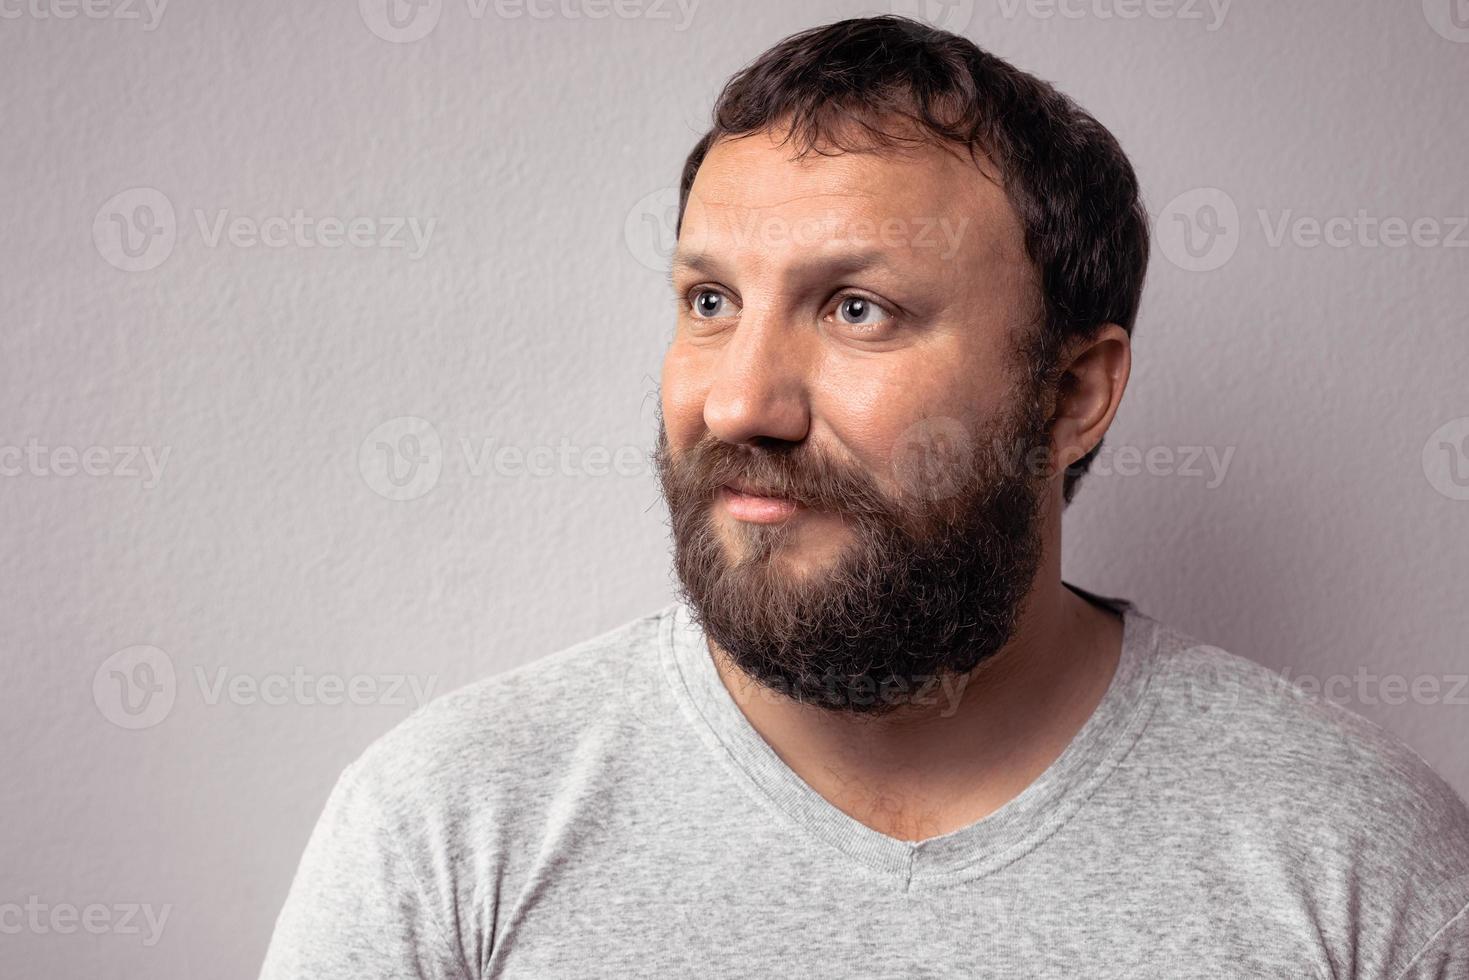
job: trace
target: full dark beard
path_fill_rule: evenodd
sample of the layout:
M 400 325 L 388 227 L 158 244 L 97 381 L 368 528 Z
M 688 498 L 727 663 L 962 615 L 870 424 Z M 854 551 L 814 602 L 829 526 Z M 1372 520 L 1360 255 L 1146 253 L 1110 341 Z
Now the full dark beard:
M 671 456 L 660 412 L 658 446 L 654 455 L 670 514 L 680 591 L 705 632 L 744 675 L 795 700 L 835 711 L 879 715 L 908 704 L 929 703 L 944 676 L 967 675 L 1012 638 L 1043 555 L 1039 521 L 1046 483 L 1025 467 L 1031 447 L 1049 447 L 1046 423 L 1033 399 L 1020 399 L 1020 410 L 973 441 L 972 464 L 958 478 L 955 492 L 933 502 L 920 492 L 892 502 L 862 472 L 808 454 L 803 446 L 770 449 L 705 440 L 677 457 Z M 801 576 L 782 568 L 777 555 L 789 537 L 789 524 L 741 525 L 742 555 L 731 561 L 714 512 L 714 490 L 734 476 L 783 492 L 801 502 L 832 509 L 846 520 L 854 538 L 830 567 Z

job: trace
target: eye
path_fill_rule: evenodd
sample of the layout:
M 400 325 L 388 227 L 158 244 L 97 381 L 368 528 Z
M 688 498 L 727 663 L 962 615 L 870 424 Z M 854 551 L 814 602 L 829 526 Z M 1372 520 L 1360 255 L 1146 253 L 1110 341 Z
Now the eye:
M 718 290 L 704 288 L 694 291 L 691 295 L 690 308 L 695 318 L 709 319 L 732 316 L 739 310 L 730 298 Z
M 835 315 L 840 322 L 847 325 L 868 328 L 874 328 L 892 319 L 893 315 L 881 305 L 863 296 L 853 294 L 849 294 L 839 300 L 835 310 Z

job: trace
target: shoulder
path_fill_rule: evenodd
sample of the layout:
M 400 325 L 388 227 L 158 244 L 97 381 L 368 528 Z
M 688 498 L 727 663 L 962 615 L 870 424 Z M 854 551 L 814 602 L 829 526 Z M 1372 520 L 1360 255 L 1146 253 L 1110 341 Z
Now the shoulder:
M 629 678 L 643 678 L 658 667 L 656 654 L 664 611 L 635 619 L 585 641 L 432 700 L 369 746 L 340 776 L 311 835 L 280 918 L 262 976 L 349 976 L 368 958 L 381 967 L 380 975 L 439 977 L 462 976 L 493 936 L 502 886 L 540 852 L 534 842 L 565 816 L 559 802 L 588 799 L 594 781 L 616 778 L 609 765 L 632 738 L 628 724 Z
M 1201 641 L 1161 622 L 1157 627 L 1158 682 L 1164 694 L 1159 703 L 1160 722 L 1192 735 L 1184 739 L 1191 751 L 1218 759 L 1233 758 L 1267 787 L 1284 778 L 1303 802 L 1368 804 L 1362 817 L 1385 810 L 1437 820 L 1446 828 L 1469 832 L 1469 807 L 1406 742 L 1342 702 L 1352 696 L 1347 685 L 1320 684 L 1301 675 L 1293 679 L 1254 660 Z
M 1153 620 L 1156 627 L 1155 715 L 1149 725 L 1157 758 L 1166 758 L 1176 781 L 1217 794 L 1207 805 L 1219 807 L 1221 832 L 1249 842 L 1248 848 L 1289 861 L 1319 886 L 1348 893 L 1365 887 L 1363 912 L 1417 923 L 1395 939 L 1417 944 L 1469 904 L 1469 806 L 1423 758 L 1402 739 L 1347 706 L 1357 687 L 1300 676 L 1293 678 Z M 1348 665 L 1338 677 L 1357 672 Z
M 540 786 L 553 783 L 585 745 L 612 738 L 626 727 L 622 720 L 635 689 L 646 689 L 647 679 L 658 668 L 660 634 L 671 606 L 633 619 L 588 639 L 435 698 L 376 740 L 349 766 L 342 778 L 375 798 L 380 806 L 407 820 L 436 812 L 451 814 L 496 807 L 513 790 L 522 797 L 537 794 Z

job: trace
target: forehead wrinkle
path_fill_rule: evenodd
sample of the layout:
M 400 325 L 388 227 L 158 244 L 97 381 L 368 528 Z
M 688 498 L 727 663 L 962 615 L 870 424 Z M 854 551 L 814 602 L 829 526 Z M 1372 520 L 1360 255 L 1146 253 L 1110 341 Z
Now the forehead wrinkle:
M 763 201 L 756 203 L 736 201 L 721 197 L 707 197 L 703 194 L 698 195 L 700 205 L 706 208 L 713 207 L 731 210 L 760 211 L 782 207 L 790 204 L 832 198 L 840 200 L 851 199 L 871 200 L 877 197 L 874 191 L 864 188 L 842 191 L 826 190 L 800 194 L 772 201 Z
M 781 228 L 782 242 L 779 247 L 758 247 L 761 222 L 782 221 L 796 229 L 804 221 L 835 221 L 838 229 L 849 222 L 860 223 L 859 238 L 883 237 L 886 218 L 905 222 L 894 234 L 925 234 L 951 250 L 963 242 L 961 251 L 949 255 L 948 267 L 992 262 L 1029 264 L 1022 227 L 1003 189 L 970 162 L 953 154 L 915 155 L 928 166 L 921 175 L 894 171 L 891 156 L 820 158 L 832 186 L 820 186 L 823 174 L 792 176 L 790 160 L 774 169 L 775 180 L 760 180 L 773 171 L 765 154 L 734 151 L 706 158 L 690 194 L 703 212 L 700 250 L 729 249 L 725 255 L 710 257 L 727 271 L 735 264 L 743 271 L 763 268 L 787 246 L 795 247 L 792 230 Z M 907 260 L 921 257 L 911 251 L 896 247 L 887 268 L 908 268 Z M 806 251 L 816 251 L 829 243 L 806 239 Z M 757 246 L 747 248 L 745 237 L 753 226 Z M 768 200 L 742 201 L 741 195 L 755 195 L 768 194 Z M 840 246 L 843 234 L 835 233 L 830 241 Z

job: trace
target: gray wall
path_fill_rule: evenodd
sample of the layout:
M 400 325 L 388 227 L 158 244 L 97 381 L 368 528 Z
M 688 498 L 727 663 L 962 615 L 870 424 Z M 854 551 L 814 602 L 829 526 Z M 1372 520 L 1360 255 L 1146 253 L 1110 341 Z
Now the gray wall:
M 0 804 L 0 975 L 176 978 L 253 976 L 307 833 L 338 771 L 424 697 L 519 664 L 654 609 L 672 598 L 663 513 L 643 452 L 651 445 L 656 375 L 673 320 L 662 270 L 671 184 L 722 80 L 769 44 L 794 30 L 876 9 L 861 3 L 579 1 L 537 6 L 434 0 L 421 20 L 393 27 L 373 0 L 291 3 L 0 0 L 0 507 L 0 733 L 7 751 Z M 1173 0 L 994 0 L 932 8 L 981 44 L 1062 86 L 1113 128 L 1137 163 L 1161 235 L 1136 342 L 1136 369 L 1104 459 L 1067 515 L 1066 575 L 1231 650 L 1333 687 L 1336 699 L 1403 735 L 1462 792 L 1469 791 L 1465 579 L 1469 532 L 1469 192 L 1466 188 L 1469 4 L 1451 0 L 1364 3 Z M 420 459 L 389 474 L 382 445 Z M 131 905 L 167 918 L 158 934 Z

